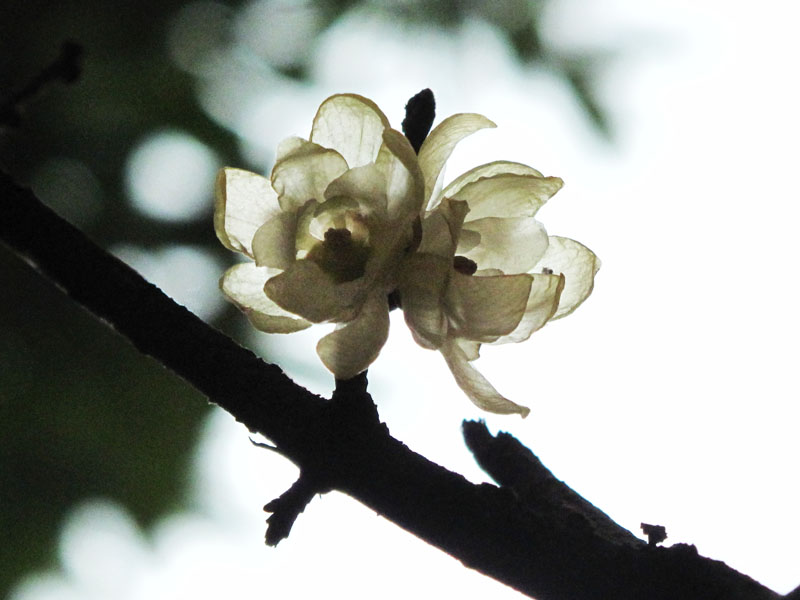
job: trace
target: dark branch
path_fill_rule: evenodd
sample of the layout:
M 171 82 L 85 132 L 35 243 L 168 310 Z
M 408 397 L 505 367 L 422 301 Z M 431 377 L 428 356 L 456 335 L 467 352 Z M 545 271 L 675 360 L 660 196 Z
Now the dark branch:
M 602 511 L 576 493 L 553 475 L 532 452 L 511 435 L 501 432 L 494 438 L 482 422 L 465 421 L 462 427 L 465 441 L 481 468 L 502 487 L 512 490 L 528 509 L 542 515 L 547 515 L 552 521 L 560 521 L 562 526 L 569 527 L 570 523 L 584 523 L 590 526 L 594 534 L 617 545 L 641 549 L 642 541 L 627 530 L 618 525 Z
M 330 491 L 319 488 L 317 482 L 312 481 L 305 473 L 301 473 L 297 481 L 284 493 L 264 506 L 264 511 L 272 513 L 267 519 L 268 527 L 265 537 L 266 545 L 275 546 L 288 536 L 296 519 L 316 494 Z
M 539 599 L 678 599 L 775 600 L 780 596 L 719 562 L 700 557 L 693 547 L 652 548 L 605 522 L 600 512 L 556 479 L 543 474 L 539 460 L 505 433 L 493 439 L 481 426 L 473 426 L 470 445 L 486 469 L 505 486 L 476 485 L 420 456 L 389 435 L 366 391 L 366 375 L 338 383 L 331 402 L 313 395 L 287 378 L 278 367 L 265 363 L 172 301 L 125 265 L 106 253 L 0 172 L 0 239 L 78 302 L 129 339 L 140 350 L 174 371 L 253 431 L 272 440 L 277 450 L 300 467 L 301 482 L 268 506 L 275 511 L 270 524 L 276 537 L 285 534 L 312 494 L 331 489 L 342 491 L 471 567 Z

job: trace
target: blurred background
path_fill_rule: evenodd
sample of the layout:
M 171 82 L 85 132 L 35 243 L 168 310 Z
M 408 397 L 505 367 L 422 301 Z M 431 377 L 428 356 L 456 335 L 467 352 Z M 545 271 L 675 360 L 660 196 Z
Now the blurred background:
M 503 393 L 533 409 L 528 420 L 482 414 L 459 392 L 439 355 L 416 347 L 395 313 L 389 343 L 370 371 L 371 391 L 392 433 L 425 456 L 476 481 L 485 480 L 459 438 L 462 418 L 485 418 L 492 429 L 512 431 L 562 479 L 637 535 L 640 521 L 666 525 L 670 543 L 688 542 L 784 594 L 800 584 L 798 442 L 796 230 L 798 115 L 796 10 L 792 3 L 767 0 L 761 3 L 609 0 L 252 0 L 248 2 L 34 2 L 5 2 L 0 9 L 0 107 L 57 57 L 64 40 L 83 46 L 82 76 L 74 84 L 49 83 L 0 128 L 0 166 L 70 221 L 203 318 L 281 366 L 312 391 L 328 395 L 334 383 L 312 350 L 324 327 L 286 337 L 257 334 L 216 290 L 218 276 L 236 259 L 217 242 L 211 224 L 213 175 L 224 164 L 268 173 L 278 141 L 289 135 L 307 135 L 317 106 L 331 93 L 354 92 L 373 98 L 399 128 L 406 99 L 427 86 L 436 93 L 438 120 L 456 112 L 481 112 L 499 125 L 463 141 L 448 164 L 448 179 L 479 163 L 514 159 L 566 180 L 565 188 L 538 214 L 550 233 L 572 237 L 591 247 L 603 261 L 594 294 L 577 313 L 544 329 L 522 346 L 486 348 L 477 365 Z M 352 597 L 521 597 L 516 592 L 473 572 L 338 493 L 314 500 L 278 549 L 265 548 L 262 505 L 285 490 L 297 475 L 292 465 L 251 445 L 245 429 L 69 301 L 5 248 L 0 248 L 0 596 L 19 600 L 344 595 Z

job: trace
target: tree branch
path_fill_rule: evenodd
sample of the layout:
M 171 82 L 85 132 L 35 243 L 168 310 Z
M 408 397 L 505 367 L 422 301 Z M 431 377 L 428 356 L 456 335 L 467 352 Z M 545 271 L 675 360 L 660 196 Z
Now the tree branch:
M 552 476 L 531 453 L 506 433 L 493 438 L 481 424 L 464 424 L 467 441 L 482 466 L 503 486 L 476 485 L 420 456 L 389 435 L 366 391 L 366 377 L 338 383 L 333 399 L 328 402 L 295 384 L 275 365 L 270 366 L 169 299 L 123 263 L 103 251 L 4 174 L 0 173 L 0 239 L 78 302 L 130 340 L 136 348 L 167 366 L 253 431 L 264 435 L 309 478 L 292 491 L 271 504 L 285 533 L 312 493 L 334 489 L 343 491 L 400 526 L 461 560 L 465 564 L 538 599 L 677 599 L 773 600 L 780 596 L 720 562 L 700 557 L 693 546 L 648 547 Z

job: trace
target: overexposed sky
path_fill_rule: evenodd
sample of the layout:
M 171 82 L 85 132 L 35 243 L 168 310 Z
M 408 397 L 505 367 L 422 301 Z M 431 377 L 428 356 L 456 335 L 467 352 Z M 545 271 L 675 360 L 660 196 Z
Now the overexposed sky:
M 398 315 L 394 313 L 389 343 L 370 371 L 371 390 L 392 433 L 420 453 L 477 481 L 484 479 L 459 438 L 462 418 L 485 418 L 491 428 L 512 431 L 563 480 L 636 534 L 641 521 L 666 525 L 669 543 L 686 542 L 784 594 L 800 584 L 797 460 L 800 389 L 794 374 L 800 325 L 795 267 L 798 194 L 793 184 L 799 126 L 795 58 L 800 52 L 792 3 L 678 2 L 618 0 L 561 0 L 547 13 L 547 40 L 565 51 L 614 50 L 617 57 L 600 71 L 601 100 L 611 119 L 614 143 L 600 140 L 556 74 L 518 65 L 491 26 L 469 21 L 451 38 L 432 30 L 402 30 L 369 14 L 353 14 L 327 32 L 316 51 L 312 86 L 227 74 L 205 82 L 203 101 L 211 114 L 242 134 L 243 154 L 267 170 L 270 151 L 286 135 L 307 133 L 316 107 L 330 92 L 357 92 L 374 99 L 398 126 L 407 97 L 426 86 L 435 90 L 440 119 L 454 112 L 481 112 L 499 124 L 464 141 L 447 167 L 450 178 L 481 162 L 514 159 L 563 178 L 567 185 L 538 214 L 550 233 L 572 237 L 591 247 L 603 261 L 593 296 L 573 316 L 549 325 L 522 345 L 486 347 L 477 365 L 503 393 L 533 410 L 527 419 L 480 414 L 458 389 L 439 355 L 415 346 Z M 28 580 L 13 600 L 108 597 L 125 598 L 227 597 L 339 595 L 394 598 L 445 593 L 463 598 L 514 598 L 519 594 L 475 574 L 338 493 L 314 500 L 278 550 L 263 547 L 263 504 L 286 489 L 296 473 L 278 458 L 249 445 L 245 430 L 223 415 L 213 417 L 198 460 L 197 512 L 168 518 L 146 539 L 119 507 L 93 503 L 76 512 L 62 538 L 64 572 Z M 254 342 L 315 391 L 329 393 L 332 381 L 312 352 L 322 328 L 286 337 L 254 335 Z M 112 543 L 126 559 L 92 571 L 91 548 L 107 548 Z

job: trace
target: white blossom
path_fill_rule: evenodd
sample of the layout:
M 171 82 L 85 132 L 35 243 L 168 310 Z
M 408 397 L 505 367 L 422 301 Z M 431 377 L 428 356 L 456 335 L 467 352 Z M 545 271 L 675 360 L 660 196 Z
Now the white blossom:
M 535 216 L 539 208 L 562 187 L 562 179 L 545 177 L 535 169 L 518 163 L 499 161 L 480 166 L 460 176 L 438 193 L 432 193 L 438 174 L 425 173 L 427 206 L 421 243 L 416 252 L 405 259 L 399 282 L 399 292 L 406 321 L 416 341 L 424 347 L 441 351 L 459 386 L 478 407 L 491 412 L 528 414 L 530 410 L 502 396 L 470 363 L 478 358 L 481 343 L 497 344 L 524 341 L 549 321 L 568 315 L 591 294 L 599 261 L 592 251 L 572 239 L 548 235 Z M 434 154 L 444 155 L 444 161 L 459 140 L 482 127 L 494 125 L 480 115 L 455 115 L 441 123 L 429 136 L 420 150 L 420 158 Z
M 345 94 L 330 97 L 322 103 L 314 119 L 309 139 L 290 138 L 281 142 L 270 178 L 227 167 L 219 173 L 216 190 L 215 229 L 223 245 L 251 259 L 230 268 L 221 279 L 222 292 L 243 310 L 255 327 L 269 333 L 291 333 L 316 323 L 337 323 L 337 328 L 318 342 L 317 351 L 324 364 L 340 379 L 351 378 L 371 365 L 387 339 L 389 323 L 387 295 L 395 289 L 398 265 L 414 241 L 414 227 L 424 203 L 424 180 L 414 151 L 402 133 L 390 128 L 387 118 L 373 102 L 357 95 Z

